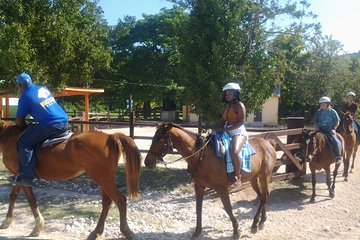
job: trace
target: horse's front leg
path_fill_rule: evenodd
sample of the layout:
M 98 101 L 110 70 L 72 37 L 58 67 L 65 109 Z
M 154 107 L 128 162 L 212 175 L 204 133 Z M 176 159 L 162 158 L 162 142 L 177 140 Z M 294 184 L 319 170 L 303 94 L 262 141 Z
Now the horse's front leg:
M 217 189 L 217 193 L 218 193 L 223 204 L 225 210 L 228 215 L 229 216 L 233 226 L 233 238 L 235 239 L 239 238 L 238 222 L 237 221 L 233 214 L 232 208 L 229 196 L 229 193 L 227 185 L 226 185 L 221 188 L 222 189 Z
M 194 185 L 196 197 L 196 218 L 197 216 L 196 227 L 194 234 L 193 232 L 192 238 L 196 238 L 201 234 L 202 228 L 202 207 L 203 199 L 205 192 L 205 188 L 195 183 Z
M 312 195 L 310 201 L 312 203 L 314 203 L 315 202 L 316 192 L 315 188 L 316 184 L 316 173 L 315 169 L 314 169 L 310 167 L 312 180 Z
M 15 204 L 17 198 L 21 187 L 19 186 L 13 186 L 11 191 L 9 195 L 9 204 L 8 209 L 5 220 L 2 223 L 0 227 L 0 229 L 5 229 L 9 227 L 12 224 L 13 220 L 13 212 Z
M 335 191 L 334 193 L 335 187 L 335 185 L 336 177 L 338 173 L 338 169 L 340 165 L 341 164 L 335 164 L 335 168 L 333 172 L 333 182 L 331 188 L 330 190 L 329 188 L 329 196 L 332 198 L 336 197 L 335 196 Z
M 37 206 L 35 195 L 34 195 L 32 187 L 23 187 L 23 188 L 25 195 L 26 198 L 28 202 L 34 217 L 35 221 L 35 225 L 32 232 L 31 232 L 29 236 L 31 237 L 35 237 L 39 236 L 44 229 L 44 219 Z

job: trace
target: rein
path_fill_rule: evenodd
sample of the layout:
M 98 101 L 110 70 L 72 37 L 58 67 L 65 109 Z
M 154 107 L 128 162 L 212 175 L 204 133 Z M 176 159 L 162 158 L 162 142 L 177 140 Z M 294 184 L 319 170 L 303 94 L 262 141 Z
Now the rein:
M 167 165 L 171 164 L 184 160 L 186 160 L 194 156 L 200 152 L 201 150 L 201 154 L 199 160 L 201 161 L 203 159 L 203 155 L 204 151 L 202 151 L 209 143 L 211 139 L 211 136 L 206 143 L 200 148 L 196 151 L 188 156 L 184 157 L 181 157 L 175 160 L 168 162 L 167 162 L 163 160 L 157 162 L 164 164 L 163 165 L 167 167 Z M 170 138 L 169 133 L 167 137 L 170 139 L 169 141 L 170 142 L 171 142 L 171 138 Z M 161 155 L 164 156 L 166 155 Z M 172 144 L 171 145 L 172 147 Z

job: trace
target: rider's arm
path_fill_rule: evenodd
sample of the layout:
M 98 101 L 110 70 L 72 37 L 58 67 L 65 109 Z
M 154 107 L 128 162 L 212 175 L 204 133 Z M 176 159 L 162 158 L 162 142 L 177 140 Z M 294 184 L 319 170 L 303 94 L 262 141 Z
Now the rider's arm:
M 25 118 L 20 117 L 16 117 L 16 125 L 20 127 L 24 127 L 26 124 Z

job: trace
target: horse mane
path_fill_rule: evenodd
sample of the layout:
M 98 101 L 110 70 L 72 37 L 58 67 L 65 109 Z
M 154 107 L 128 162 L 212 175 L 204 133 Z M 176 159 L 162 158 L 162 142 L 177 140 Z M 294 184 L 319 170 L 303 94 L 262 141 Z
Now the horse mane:
M 189 135 L 196 136 L 195 146 L 197 150 L 198 149 L 204 145 L 205 143 L 205 139 L 207 139 L 207 137 L 204 137 L 198 134 L 186 129 L 183 127 L 177 124 L 172 123 L 172 126 L 176 128 L 180 129 L 185 132 L 189 134 Z
M 322 132 L 317 132 L 314 137 L 317 143 L 317 145 L 320 151 L 322 151 L 326 146 L 326 138 L 325 134 L 321 133 Z
M 10 138 L 11 137 L 17 136 L 22 132 L 24 128 L 21 128 L 17 126 L 14 122 L 6 121 L 0 121 L 0 140 L 2 141 Z

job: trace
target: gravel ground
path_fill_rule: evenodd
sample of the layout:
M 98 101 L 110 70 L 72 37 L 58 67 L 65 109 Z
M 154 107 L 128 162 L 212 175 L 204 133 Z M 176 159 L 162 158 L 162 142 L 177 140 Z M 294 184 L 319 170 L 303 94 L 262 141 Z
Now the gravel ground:
M 258 203 L 255 193 L 249 188 L 230 194 L 234 213 L 240 224 L 241 239 L 360 239 L 360 168 L 358 163 L 355 167 L 355 172 L 349 175 L 349 181 L 344 183 L 342 175 L 342 165 L 337 179 L 334 199 L 330 199 L 326 188 L 324 172 L 318 172 L 317 197 L 315 203 L 309 203 L 311 192 L 310 174 L 290 181 L 275 182 L 270 184 L 272 189 L 268 203 L 268 219 L 265 225 L 265 229 L 253 234 L 249 231 Z M 87 183 L 83 184 L 85 180 L 80 183 L 51 183 L 39 181 L 34 189 L 39 205 L 45 219 L 45 232 L 38 239 L 85 239 L 94 228 L 101 210 L 101 201 L 95 186 Z M 153 190 L 148 187 L 142 190 L 141 199 L 128 201 L 128 222 L 130 227 L 139 239 L 189 239 L 194 230 L 196 221 L 195 210 L 195 197 L 191 182 L 175 189 L 166 191 Z M 232 227 L 219 199 L 215 194 L 209 192 L 204 199 L 203 210 L 203 231 L 200 239 L 231 239 L 232 233 Z M 33 239 L 26 237 L 32 230 L 34 221 L 26 201 L 20 196 L 15 209 L 15 222 L 7 229 L 0 229 L 0 239 Z M 119 230 L 118 213 L 116 208 L 112 206 L 102 239 L 124 239 Z M 7 208 L 7 197 L 11 187 L 5 181 L 6 176 L 1 176 L 0 181 L 0 218 L 4 219 Z

